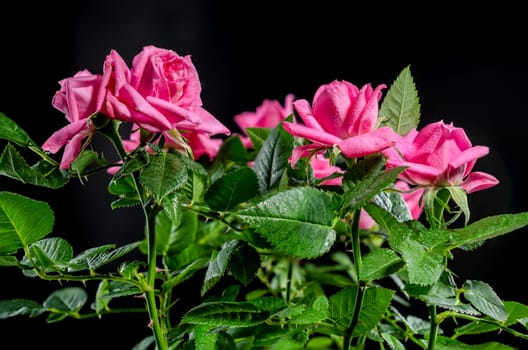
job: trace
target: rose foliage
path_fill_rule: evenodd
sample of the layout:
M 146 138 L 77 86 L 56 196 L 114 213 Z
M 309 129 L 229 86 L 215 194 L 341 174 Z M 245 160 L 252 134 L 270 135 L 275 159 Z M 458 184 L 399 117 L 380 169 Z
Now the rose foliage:
M 0 266 L 19 269 L 24 276 L 48 280 L 58 288 L 44 300 L 17 299 L 0 301 L 0 318 L 44 316 L 48 323 L 81 317 L 112 317 L 113 313 L 144 312 L 147 321 L 134 349 L 365 349 L 466 349 L 479 344 L 479 349 L 512 349 L 508 344 L 481 337 L 507 335 L 514 339 L 528 339 L 528 306 L 515 301 L 503 301 L 488 283 L 478 280 L 461 280 L 450 267 L 456 250 L 478 249 L 485 241 L 520 229 L 528 224 L 528 213 L 500 214 L 473 221 L 470 216 L 468 194 L 498 185 L 498 178 L 476 170 L 476 161 L 490 152 L 486 146 L 472 144 L 464 129 L 442 120 L 421 127 L 419 97 L 408 65 L 391 84 L 357 86 L 339 79 L 320 86 L 311 97 L 299 98 L 289 93 L 283 101 L 264 99 L 262 105 L 233 117 L 240 130 L 230 130 L 202 103 L 200 77 L 190 57 L 149 45 L 133 58 L 130 65 L 113 49 L 106 58 L 98 75 L 84 69 L 61 81 L 51 103 L 68 121 L 41 143 L 35 141 L 11 119 L 0 113 L 0 137 L 5 145 L 0 157 L 0 174 L 23 183 L 52 190 L 67 186 L 70 181 L 84 181 L 99 172 L 108 177 L 107 191 L 114 197 L 111 209 L 136 208 L 146 223 L 137 229 L 143 239 L 122 244 L 106 244 L 77 252 L 66 240 L 54 234 L 55 214 L 46 202 L 8 191 L 0 191 Z M 93 141 L 99 134 L 113 146 L 114 154 L 103 153 Z M 88 284 L 97 285 L 95 296 L 86 292 Z M 26 151 L 37 156 L 37 162 L 30 162 Z

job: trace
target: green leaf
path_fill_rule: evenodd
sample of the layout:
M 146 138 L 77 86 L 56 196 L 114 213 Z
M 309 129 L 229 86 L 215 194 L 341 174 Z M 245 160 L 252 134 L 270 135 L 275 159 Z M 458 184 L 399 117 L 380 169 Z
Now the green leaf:
M 14 143 L 22 147 L 38 146 L 32 139 L 31 139 L 27 133 L 16 124 L 13 120 L 9 118 L 4 114 L 0 112 L 0 139 L 4 139 Z
M 46 202 L 39 201 L 17 194 L 9 192 L 0 192 L 0 254 L 10 253 L 15 251 L 37 241 L 50 233 L 54 223 L 54 213 Z
M 258 269 L 260 263 L 258 255 L 254 249 L 249 247 L 245 242 L 238 240 L 231 240 L 224 243 L 221 249 L 216 256 L 209 264 L 204 280 L 201 291 L 202 296 L 216 284 L 225 273 L 229 267 L 234 269 L 235 277 L 243 282 L 252 278 Z M 243 257 L 248 257 L 247 266 L 240 266 L 236 267 L 235 265 L 243 261 L 243 264 L 247 264 Z M 230 259 L 234 259 L 233 263 Z
M 182 251 L 193 242 L 196 236 L 198 221 L 198 216 L 196 213 L 186 210 L 181 210 L 179 222 L 172 222 L 166 212 L 167 211 L 161 211 L 155 218 L 156 250 L 159 255 L 174 254 Z
M 237 249 L 232 253 L 228 263 L 228 272 L 245 286 L 254 278 L 260 266 L 260 257 L 257 251 L 252 247 L 243 241 L 237 241 L 238 245 Z
M 51 238 L 45 238 L 34 243 L 30 247 L 30 251 L 33 256 L 36 257 L 36 263 L 45 269 L 50 270 L 55 270 L 57 271 L 66 270 L 69 262 L 73 255 L 73 250 L 71 245 L 65 240 L 59 237 L 53 237 Z
M 418 127 L 420 116 L 420 104 L 417 91 L 410 70 L 410 66 L 406 66 L 400 73 L 389 89 L 381 105 L 378 118 L 380 122 L 380 126 L 388 126 L 401 135 L 406 135 L 412 129 Z
M 56 312 L 60 312 L 69 314 L 78 312 L 84 306 L 87 301 L 88 297 L 87 293 L 84 289 L 77 287 L 66 287 L 52 292 L 44 302 L 43 305 L 45 308 L 54 310 Z
M 484 314 L 489 316 L 496 320 L 503 322 L 507 320 L 508 314 L 504 304 L 491 287 L 486 282 L 467 280 L 463 287 L 464 291 L 464 297 L 478 310 Z
M 401 253 L 406 265 L 408 271 L 410 283 L 421 285 L 432 285 L 439 279 L 443 271 L 444 265 L 444 258 L 443 254 L 427 249 L 423 245 L 416 241 L 408 238 L 404 243 L 400 245 L 398 250 Z
M 399 174 L 406 168 L 404 167 L 397 167 L 382 171 L 373 171 L 366 174 L 360 179 L 355 178 L 358 175 L 353 175 L 349 169 L 345 175 L 345 185 L 348 189 L 343 196 L 343 202 L 344 208 L 349 208 L 349 210 L 354 210 L 363 206 L 376 195 L 387 188 L 391 188 Z
M 237 135 L 232 135 L 224 140 L 215 158 L 214 165 L 212 166 L 216 167 L 220 165 L 218 163 L 228 165 L 231 163 L 242 165 L 246 165 L 246 164 L 250 157 L 239 136 Z
M 394 336 L 388 333 L 382 333 L 382 337 L 384 340 L 389 346 L 391 350 L 405 350 L 405 346 Z
M 7 256 L 9 255 L 1 256 L 0 254 L 0 266 L 17 266 L 18 261 L 16 257 L 14 256 Z
M 261 324 L 269 317 L 269 312 L 259 310 L 255 306 L 250 303 L 244 302 L 230 302 L 222 301 L 220 302 L 206 302 L 194 307 L 185 313 L 181 322 L 184 323 L 209 325 L 213 326 L 246 327 Z
M 370 281 L 383 278 L 399 270 L 403 265 L 403 260 L 392 250 L 385 248 L 380 248 L 371 252 L 364 257 L 359 276 L 362 281 Z
M 478 344 L 469 344 L 463 343 L 457 340 L 442 336 L 438 336 L 436 344 L 434 349 L 441 350 L 515 350 L 515 348 L 496 342 L 489 342 Z
M 201 325 L 194 328 L 196 347 L 198 349 L 223 350 L 236 350 L 236 345 L 230 334 L 225 331 L 226 330 L 214 329 L 209 326 L 205 326 Z
M 42 305 L 32 300 L 24 299 L 11 299 L 9 300 L 0 300 L 0 319 L 4 319 L 16 316 L 23 315 L 31 315 L 32 317 L 37 316 L 45 312 L 45 308 L 42 307 Z
M 168 291 L 178 285 L 189 279 L 194 276 L 196 272 L 207 267 L 210 260 L 211 259 L 203 257 L 195 260 L 190 263 L 182 269 L 176 272 L 168 279 L 164 282 L 162 288 L 164 292 Z
M 385 191 L 379 193 L 373 197 L 373 203 L 384 209 L 396 218 L 400 222 L 412 220 L 412 217 L 409 209 L 401 193 L 394 191 Z
M 4 149 L 0 158 L 0 175 L 8 177 L 22 182 L 28 184 L 55 189 L 64 186 L 69 180 L 69 176 L 67 171 L 59 170 L 55 164 L 51 164 L 46 160 L 42 160 L 38 162 L 33 166 L 29 166 L 25 160 L 12 144 L 8 143 Z
M 288 159 L 294 147 L 294 137 L 283 129 L 281 121 L 272 131 L 267 139 L 266 139 L 256 157 L 253 168 L 257 176 L 258 180 L 260 193 L 263 194 L 276 187 L 280 182 L 284 174 L 288 167 Z
M 335 232 L 332 228 L 334 217 L 335 203 L 329 194 L 310 187 L 299 187 L 277 193 L 250 207 L 239 211 L 236 214 L 270 242 L 274 247 L 287 254 L 302 258 L 313 258 L 321 255 L 328 251 L 333 244 L 336 238 Z
M 465 224 L 466 226 L 469 221 L 470 217 L 470 212 L 468 203 L 467 198 L 467 193 L 461 187 L 455 186 L 448 186 L 447 188 L 453 200 L 460 209 L 464 215 L 465 220 Z
M 245 130 L 251 141 L 253 146 L 253 149 L 257 152 L 259 152 L 266 139 L 268 138 L 272 130 L 272 128 L 246 128 Z
M 218 211 L 223 211 L 231 209 L 238 204 L 246 201 L 254 197 L 258 192 L 258 181 L 255 173 L 248 167 L 242 167 L 228 173 L 214 182 L 205 194 L 204 199 L 211 209 Z
M 452 238 L 450 244 L 451 247 L 457 247 L 482 241 L 500 236 L 512 232 L 521 228 L 528 224 L 528 212 L 522 212 L 524 213 L 509 214 L 505 214 L 487 217 L 477 221 L 462 228 L 450 230 Z
M 504 322 L 500 323 L 487 317 L 481 320 L 471 322 L 455 329 L 455 333 L 457 336 L 471 334 L 479 334 L 493 332 L 497 331 L 504 327 L 508 327 L 516 323 L 520 323 L 523 324 L 523 320 L 528 317 L 528 306 L 518 303 L 519 302 L 505 301 L 504 305 L 508 314 L 508 319 Z
M 353 333 L 354 336 L 362 336 L 366 334 L 377 325 L 388 308 L 394 295 L 394 291 L 380 287 L 371 287 L 365 289 L 358 323 Z M 356 286 L 343 289 L 330 297 L 330 303 L 329 312 L 330 318 L 334 319 L 338 325 L 344 328 L 348 327 L 351 321 L 355 306 L 355 299 L 357 288 Z
M 149 165 L 142 170 L 140 177 L 140 182 L 152 195 L 157 201 L 161 201 L 162 198 L 184 185 L 188 177 L 187 164 L 182 160 L 183 156 L 173 153 L 164 151 L 152 157 Z
M 111 262 L 128 253 L 137 248 L 142 242 L 132 242 L 134 243 L 127 244 L 119 248 L 113 249 L 115 245 L 109 244 L 98 247 L 88 249 L 82 252 L 77 256 L 72 259 L 69 263 L 69 271 L 93 270 Z

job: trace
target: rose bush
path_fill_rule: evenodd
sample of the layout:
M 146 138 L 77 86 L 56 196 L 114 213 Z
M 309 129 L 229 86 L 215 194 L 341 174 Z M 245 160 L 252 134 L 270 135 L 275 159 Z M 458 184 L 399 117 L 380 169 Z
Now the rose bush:
M 503 301 L 486 281 L 460 280 L 449 264 L 458 249 L 477 249 L 483 242 L 523 228 L 528 224 L 528 213 L 499 214 L 471 222 L 468 195 L 498 185 L 497 177 L 474 170 L 477 160 L 490 152 L 486 146 L 473 146 L 464 130 L 442 120 L 419 128 L 420 102 L 409 67 L 405 67 L 384 95 L 385 84 L 357 86 L 343 79 L 320 85 L 311 102 L 288 93 L 283 104 L 268 98 L 254 110 L 233 116 L 240 130 L 232 131 L 202 106 L 199 76 L 189 56 L 148 45 L 132 60 L 131 66 L 114 50 L 110 51 L 99 75 L 83 70 L 62 81 L 51 103 L 70 122 L 40 145 L 8 117 L 0 113 L 0 138 L 6 142 L 0 158 L 0 174 L 27 184 L 53 190 L 100 172 L 107 172 L 112 209 L 138 206 L 144 216 L 143 239 L 119 246 L 104 244 L 75 254 L 70 242 L 52 233 L 55 214 L 47 203 L 8 191 L 0 191 L 0 266 L 20 268 L 23 275 L 61 283 L 43 302 L 26 299 L 0 300 L 0 318 L 45 316 L 48 323 L 74 318 L 111 317 L 113 313 L 144 312 L 150 320 L 144 334 L 138 335 L 134 350 L 151 349 L 413 349 L 510 349 L 503 334 L 527 341 L 528 306 L 515 301 Z M 116 161 L 112 161 L 91 142 L 96 134 L 104 135 L 115 149 Z M 17 149 L 27 148 L 40 156 L 36 164 L 31 164 Z M 86 284 L 96 284 L 96 295 L 88 295 Z M 483 340 L 482 334 L 497 336 L 497 341 Z M 63 149 L 61 161 L 53 159 Z

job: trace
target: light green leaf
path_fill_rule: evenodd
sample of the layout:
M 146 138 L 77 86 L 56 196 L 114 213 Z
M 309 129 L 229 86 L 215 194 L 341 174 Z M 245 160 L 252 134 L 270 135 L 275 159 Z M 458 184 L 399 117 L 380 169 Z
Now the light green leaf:
M 182 160 L 183 156 L 173 153 L 164 151 L 152 157 L 149 165 L 142 170 L 140 177 L 140 182 L 146 189 L 150 191 L 152 195 L 157 201 L 161 201 L 162 198 L 184 185 L 188 177 L 187 164 Z
M 247 167 L 242 167 L 228 173 L 214 182 L 205 194 L 204 199 L 207 204 L 214 210 L 223 211 L 231 209 L 238 204 L 246 201 L 254 197 L 258 192 L 258 180 L 254 171 Z
M 38 146 L 37 145 L 22 128 L 19 127 L 13 120 L 9 118 L 4 114 L 0 112 L 0 139 L 4 139 L 8 141 L 12 142 L 22 147 Z
M 523 324 L 523 320 L 528 317 L 528 306 L 519 303 L 517 302 L 507 301 L 503 303 L 508 314 L 508 319 L 504 322 L 498 322 L 488 317 L 484 318 L 486 320 L 491 322 L 479 321 L 474 321 L 464 325 L 455 329 L 455 333 L 457 336 L 469 334 L 479 334 L 493 332 L 497 331 L 504 327 L 508 327 L 516 323 Z
M 293 149 L 294 143 L 294 137 L 283 129 L 281 121 L 273 130 L 265 141 L 256 157 L 253 168 L 257 176 L 258 180 L 260 193 L 263 194 L 276 187 L 280 182 L 288 166 L 288 159 Z
M 364 257 L 359 276 L 362 281 L 370 281 L 383 278 L 399 270 L 403 265 L 403 261 L 394 251 L 387 248 L 379 248 L 369 253 Z
M 9 300 L 0 300 L 0 319 L 4 319 L 16 316 L 23 315 L 31 315 L 32 317 L 37 316 L 43 313 L 46 309 L 42 307 L 42 305 L 32 300 L 26 299 L 11 299 Z
M 405 350 L 405 346 L 394 336 L 388 333 L 382 333 L 382 337 L 386 343 L 387 343 L 391 350 Z
M 443 350 L 517 350 L 507 345 L 496 342 L 489 342 L 478 344 L 469 344 L 463 343 L 455 339 L 453 339 L 443 336 L 438 336 L 436 344 L 434 349 Z
M 44 202 L 35 200 L 21 195 L 9 192 L 0 192 L 0 254 L 13 252 L 39 240 L 47 235 L 51 232 L 54 222 L 54 214 L 48 204 Z
M 401 193 L 396 191 L 384 191 L 379 193 L 373 197 L 373 203 L 384 209 L 396 218 L 400 222 L 411 220 L 412 218 L 410 211 Z
M 230 302 L 223 301 L 219 302 L 205 302 L 194 307 L 184 314 L 181 323 L 198 324 L 215 326 L 246 327 L 261 324 L 269 317 L 269 312 L 259 310 L 255 306 L 250 303 L 244 302 Z
M 378 118 L 381 126 L 388 126 L 401 135 L 406 135 L 412 129 L 418 127 L 420 116 L 420 104 L 417 91 L 410 70 L 410 66 L 406 66 L 400 73 L 389 89 L 381 104 Z
M 69 271 L 93 270 L 113 261 L 137 248 L 142 243 L 138 241 L 120 247 L 115 249 L 113 244 L 109 244 L 102 246 L 88 249 L 82 252 L 71 260 L 69 263 Z
M 196 349 L 224 350 L 236 350 L 236 345 L 230 334 L 223 330 L 219 329 L 215 329 L 210 326 L 199 325 L 194 328 L 195 339 L 196 345 Z
M 444 265 L 444 258 L 443 254 L 426 249 L 421 243 L 409 239 L 400 245 L 398 249 L 404 260 L 408 271 L 410 283 L 421 285 L 432 285 L 439 279 L 443 271 Z
M 465 225 L 467 225 L 469 221 L 470 217 L 470 212 L 468 203 L 467 198 L 467 194 L 461 187 L 455 186 L 448 186 L 447 188 L 450 194 L 452 199 L 456 204 L 462 212 L 464 215 L 464 221 Z
M 45 269 L 50 270 L 55 270 L 59 271 L 67 268 L 69 262 L 73 256 L 73 250 L 71 245 L 65 240 L 59 237 L 53 237 L 51 238 L 45 238 L 34 243 L 30 247 L 30 251 L 33 256 L 36 257 L 36 263 Z
M 470 244 L 493 238 L 512 232 L 521 228 L 528 224 L 528 212 L 521 212 L 523 213 L 509 214 L 504 214 L 486 217 L 468 225 L 463 228 L 455 229 L 451 230 L 452 239 L 450 243 L 450 247 L 458 247 L 463 245 Z
M 12 144 L 8 143 L 4 149 L 0 158 L 0 175 L 8 177 L 22 182 L 28 184 L 55 189 L 64 186 L 69 180 L 69 176 L 67 171 L 59 170 L 55 164 L 52 164 L 46 160 L 42 160 L 38 162 L 33 166 L 29 166 L 24 158 L 20 154 Z
M 287 254 L 302 258 L 313 258 L 321 255 L 328 251 L 333 244 L 336 237 L 335 232 L 332 228 L 334 217 L 335 204 L 329 194 L 310 187 L 299 187 L 277 193 L 250 207 L 239 211 L 235 214 L 242 220 L 247 223 L 270 242 L 274 247 Z
M 464 297 L 478 310 L 484 314 L 489 316 L 496 320 L 503 322 L 508 319 L 508 314 L 503 302 L 486 282 L 467 280 L 463 287 L 464 291 Z

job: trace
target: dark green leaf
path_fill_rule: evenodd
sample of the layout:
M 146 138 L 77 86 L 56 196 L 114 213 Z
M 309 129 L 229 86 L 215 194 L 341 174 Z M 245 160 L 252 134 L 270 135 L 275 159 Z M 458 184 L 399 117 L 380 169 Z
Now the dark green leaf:
M 218 166 L 218 162 L 227 165 L 230 163 L 234 163 L 245 166 L 250 157 L 239 136 L 237 135 L 232 135 L 224 140 L 215 158 L 215 166 Z
M 373 203 L 377 205 L 385 210 L 391 214 L 400 222 L 411 220 L 412 218 L 411 214 L 407 205 L 400 192 L 392 191 L 385 191 L 379 193 L 373 197 Z
M 302 258 L 313 258 L 321 255 L 328 251 L 333 244 L 336 237 L 333 227 L 335 203 L 329 194 L 310 187 L 299 187 L 280 192 L 246 209 L 240 210 L 236 214 L 267 239 L 275 247 L 285 253 Z
M 88 249 L 77 256 L 70 261 L 69 266 L 69 271 L 78 271 L 88 269 L 93 270 L 113 261 L 137 248 L 141 242 L 132 242 L 134 243 L 127 244 L 118 248 L 114 249 L 114 245 L 110 244 L 99 247 Z
M 260 256 L 256 250 L 243 241 L 238 241 L 238 247 L 232 253 L 228 263 L 228 269 L 229 273 L 244 285 L 247 285 L 255 276 L 260 266 Z
M 164 151 L 152 157 L 148 166 L 143 169 L 140 176 L 140 182 L 152 195 L 157 201 L 161 201 L 161 199 L 182 186 L 187 181 L 188 175 L 187 164 L 182 160 L 183 156 L 176 153 L 170 153 Z
M 64 186 L 69 180 L 69 176 L 67 171 L 59 170 L 57 166 L 48 162 L 47 160 L 41 160 L 31 167 L 15 148 L 12 144 L 8 143 L 4 149 L 0 158 L 0 174 L 5 176 L 28 184 L 55 189 Z
M 231 209 L 238 204 L 246 201 L 254 197 L 258 192 L 258 181 L 254 171 L 247 167 L 242 167 L 228 173 L 213 183 L 205 194 L 204 198 L 206 203 L 214 210 L 223 211 Z
M 260 193 L 263 194 L 276 187 L 280 182 L 288 166 L 288 159 L 293 149 L 294 144 L 294 140 L 293 136 L 284 130 L 281 122 L 272 130 L 269 136 L 264 142 L 258 154 L 257 154 L 253 168 L 257 176 L 258 180 Z
M 412 129 L 418 127 L 420 116 L 420 104 L 416 88 L 410 71 L 410 67 L 406 66 L 400 73 L 389 89 L 385 97 L 382 102 L 379 113 L 380 126 L 388 126 L 401 135 L 406 135 Z
M 87 293 L 84 289 L 77 287 L 67 287 L 55 291 L 44 301 L 43 306 L 48 309 L 52 309 L 56 311 L 67 313 L 77 312 L 84 306 L 87 301 L 88 297 Z
M 175 223 L 171 220 L 164 210 L 157 215 L 155 222 L 156 246 L 157 253 L 161 255 L 168 254 L 174 254 L 183 251 L 187 246 L 193 242 L 196 236 L 198 221 L 198 217 L 196 213 L 186 210 L 180 210 L 180 221 Z
M 223 301 L 219 302 L 206 302 L 194 307 L 183 316 L 182 323 L 199 324 L 215 326 L 246 327 L 263 323 L 269 316 L 269 313 L 265 311 L 261 311 L 250 303 L 244 302 L 228 302 Z
M 11 255 L 7 255 L 3 256 L 0 255 L 0 266 L 17 266 L 18 261 L 16 257 Z
M 260 264 L 261 263 L 250 260 L 258 259 L 258 253 L 257 257 L 253 256 L 257 253 L 244 242 L 239 240 L 230 240 L 225 243 L 214 259 L 211 259 L 205 276 L 201 291 L 202 296 L 215 285 L 225 273 L 229 267 L 235 268 L 235 273 L 240 274 L 234 276 L 243 280 L 250 279 L 254 275 Z M 235 267 L 234 265 L 244 257 L 244 253 L 248 255 L 248 266 Z M 230 265 L 230 261 L 234 257 L 235 261 Z M 249 249 L 252 252 L 248 252 Z
M 349 210 L 354 210 L 359 208 L 369 201 L 376 195 L 387 188 L 391 188 L 399 174 L 404 170 L 404 167 L 396 167 L 388 170 L 379 172 L 377 171 L 371 172 L 361 179 L 362 180 L 355 179 L 351 181 L 351 177 L 355 177 L 349 170 L 345 175 L 345 182 L 348 189 L 343 196 L 343 203 L 345 208 L 349 208 Z
M 177 271 L 164 283 L 162 288 L 164 292 L 169 290 L 180 284 L 195 275 L 196 272 L 207 267 L 210 260 L 211 259 L 203 257 L 195 260 L 186 266 L 181 270 Z
M 507 345 L 496 342 L 489 342 L 478 344 L 469 344 L 463 343 L 457 340 L 442 336 L 438 336 L 436 344 L 434 349 L 443 350 L 517 350 Z
M 54 223 L 54 214 L 48 204 L 44 202 L 35 200 L 21 195 L 9 192 L 0 192 L 0 253 L 10 253 L 15 251 L 37 241 L 50 233 Z
M 492 319 L 487 317 L 481 320 L 471 322 L 456 329 L 455 331 L 455 335 L 478 334 L 498 331 L 503 327 L 508 327 L 516 323 L 521 323 L 522 325 L 524 319 L 528 318 L 528 306 L 516 302 L 506 301 L 504 305 L 508 314 L 508 319 L 504 322 L 500 323 Z

